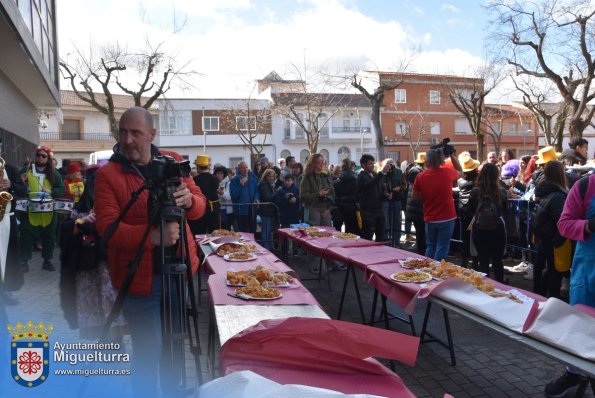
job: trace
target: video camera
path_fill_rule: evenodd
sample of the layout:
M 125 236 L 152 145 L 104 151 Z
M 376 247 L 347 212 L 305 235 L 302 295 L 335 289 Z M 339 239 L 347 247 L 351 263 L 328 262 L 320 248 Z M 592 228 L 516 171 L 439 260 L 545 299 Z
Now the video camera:
M 176 161 L 173 157 L 165 155 L 161 155 L 153 158 L 148 165 L 148 178 L 154 184 L 150 189 L 151 193 L 155 195 L 157 200 L 163 203 L 174 202 L 172 194 L 180 183 L 180 178 L 185 178 L 190 176 L 191 167 L 188 160 L 180 161 Z
M 453 145 L 449 144 L 450 140 L 451 139 L 447 137 L 442 140 L 443 141 L 429 148 L 434 149 L 441 149 L 445 157 L 450 157 L 456 151 Z

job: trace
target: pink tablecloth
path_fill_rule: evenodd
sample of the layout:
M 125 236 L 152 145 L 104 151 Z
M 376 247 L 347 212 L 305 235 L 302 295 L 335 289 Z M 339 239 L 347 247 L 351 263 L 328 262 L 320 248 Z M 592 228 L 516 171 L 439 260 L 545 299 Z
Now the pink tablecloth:
M 348 394 L 371 394 L 389 397 L 414 397 L 413 393 L 408 389 L 397 375 L 371 357 L 395 359 L 413 366 L 416 358 L 419 342 L 418 338 L 390 331 L 363 325 L 333 320 L 322 320 L 306 318 L 289 318 L 281 320 L 266 320 L 241 332 L 226 342 L 221 349 L 220 354 L 221 373 L 226 374 L 239 370 L 249 370 L 282 384 L 300 384 L 330 389 Z
M 409 257 L 418 258 L 423 258 L 422 256 L 406 251 L 382 245 L 383 246 L 351 247 L 329 247 L 324 254 L 324 258 L 330 260 L 337 260 L 352 264 L 364 270 L 369 265 L 388 263 L 393 263 L 399 259 L 405 259 Z
M 316 305 L 321 306 L 314 297 L 302 284 L 299 280 L 295 279 L 292 281 L 290 287 L 286 288 L 280 288 L 282 295 L 281 299 L 267 300 L 244 300 L 237 298 L 228 296 L 228 293 L 235 293 L 236 287 L 226 286 L 226 273 L 218 273 L 210 275 L 207 283 L 210 300 L 212 305 Z
M 314 256 L 323 256 L 328 248 L 335 247 L 366 247 L 383 245 L 384 244 L 362 239 L 352 240 L 336 239 L 332 237 L 315 238 L 307 235 L 304 231 L 285 228 L 278 231 L 281 240 L 288 238 L 296 242 Z M 319 227 L 331 232 L 338 232 L 332 227 Z
M 256 259 L 250 261 L 240 262 L 230 262 L 215 253 L 210 254 L 207 258 L 205 264 L 205 270 L 208 274 L 219 273 L 225 274 L 231 267 L 236 271 L 254 268 L 259 265 L 261 265 L 266 268 L 270 268 L 282 272 L 287 272 L 297 277 L 293 269 L 288 266 L 271 253 L 269 252 L 262 254 L 257 254 Z

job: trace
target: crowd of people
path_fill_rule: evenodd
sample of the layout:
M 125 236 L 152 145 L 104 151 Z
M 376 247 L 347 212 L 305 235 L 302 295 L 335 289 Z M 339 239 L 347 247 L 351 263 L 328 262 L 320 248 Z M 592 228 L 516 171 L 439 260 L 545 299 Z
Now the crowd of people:
M 153 348 L 162 340 L 160 305 L 162 286 L 159 252 L 174 250 L 183 232 L 189 237 L 222 228 L 255 233 L 264 247 L 275 250 L 275 229 L 305 222 L 314 226 L 328 226 L 397 247 L 406 242 L 414 243 L 414 251 L 440 261 L 457 251 L 462 265 L 494 276 L 497 281 L 505 282 L 504 253 L 524 259 L 514 270 L 532 271 L 533 290 L 540 295 L 564 299 L 562 286 L 564 278 L 570 279 L 569 303 L 595 306 L 595 248 L 589 234 L 595 230 L 595 175 L 588 176 L 588 141 L 575 138 L 561 155 L 552 147 L 541 148 L 538 153 L 516 159 L 514 151 L 490 152 L 482 163 L 469 153 L 437 148 L 418 153 L 413 161 L 378 160 L 366 153 L 356 162 L 346 158 L 338 165 L 329 165 L 322 154 L 311 154 L 305 166 L 290 156 L 274 163 L 264 156 L 251 165 L 241 160 L 234 169 L 212 163 L 206 154 L 196 156 L 194 175 L 183 178 L 172 194 L 175 205 L 184 208 L 188 226 L 170 220 L 161 227 L 148 224 L 148 194 L 145 190 L 124 216 L 120 217 L 133 193 L 143 186 L 151 172 L 149 164 L 155 156 L 168 155 L 177 161 L 183 159 L 177 154 L 163 151 L 151 144 L 156 133 L 150 114 L 141 108 L 131 108 L 123 114 L 113 157 L 104 165 L 65 164 L 58 170 L 51 148 L 39 145 L 33 158 L 20 170 L 6 164 L 0 191 L 9 191 L 16 198 L 28 198 L 29 208 L 11 217 L 11 242 L 6 276 L 1 291 L 4 304 L 15 304 L 9 292 L 20 288 L 34 248 L 41 247 L 44 271 L 54 271 L 53 254 L 57 236 L 60 242 L 62 305 L 69 323 L 95 337 L 114 301 L 116 289 L 121 287 L 139 245 L 145 250 L 123 308 L 123 317 L 113 322 L 115 327 L 126 325 L 131 333 L 135 354 L 133 388 L 137 396 L 154 396 L 160 372 L 162 389 L 175 391 L 176 376 L 165 371 L 167 358 Z M 35 211 L 33 206 L 60 198 L 74 203 L 70 218 L 52 211 Z M 564 376 L 546 387 L 549 397 L 582 379 L 574 369 L 568 369 Z M 189 245 L 189 265 L 195 273 L 199 265 L 195 246 Z M 106 253 L 100 249 L 99 238 L 110 234 Z M 118 229 L 111 228 L 118 219 Z

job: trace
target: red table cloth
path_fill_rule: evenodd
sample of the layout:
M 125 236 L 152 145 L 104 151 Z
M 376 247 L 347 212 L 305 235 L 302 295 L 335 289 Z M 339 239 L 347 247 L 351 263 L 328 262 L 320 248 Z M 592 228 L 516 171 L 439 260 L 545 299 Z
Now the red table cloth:
M 226 342 L 222 347 L 220 353 L 220 369 L 222 375 L 241 370 L 249 370 L 282 384 L 299 384 L 330 389 L 347 394 L 370 394 L 388 397 L 411 397 L 415 396 L 404 384 L 401 378 L 371 357 L 380 357 L 398 360 L 412 366 L 415 362 L 419 343 L 419 338 L 373 327 L 335 320 L 304 318 L 289 318 L 278 320 L 266 320 L 241 332 Z
M 324 254 L 324 259 L 341 261 L 352 264 L 363 270 L 370 265 L 386 263 L 393 263 L 399 259 L 405 259 L 409 257 L 416 258 L 424 258 L 414 253 L 391 247 L 382 245 L 383 246 L 351 247 L 329 247 Z
M 342 239 L 337 239 L 330 237 L 317 238 L 308 236 L 304 231 L 293 229 L 285 228 L 278 230 L 279 238 L 281 240 L 288 238 L 294 240 L 310 253 L 316 256 L 323 256 L 328 248 L 333 247 L 366 247 L 384 245 L 380 242 L 375 242 L 363 239 L 350 240 Z M 331 232 L 338 232 L 332 227 L 318 227 Z

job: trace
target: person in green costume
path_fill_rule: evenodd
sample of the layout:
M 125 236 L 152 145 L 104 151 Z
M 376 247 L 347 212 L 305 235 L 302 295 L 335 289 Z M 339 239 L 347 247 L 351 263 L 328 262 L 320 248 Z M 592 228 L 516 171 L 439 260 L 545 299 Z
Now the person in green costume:
M 57 216 L 53 211 L 43 212 L 32 212 L 30 204 L 27 216 L 21 218 L 20 231 L 20 252 L 21 264 L 25 272 L 29 271 L 28 262 L 32 256 L 32 248 L 35 237 L 40 237 L 42 245 L 42 256 L 44 260 L 42 269 L 49 271 L 55 271 L 52 260 L 57 232 Z M 50 147 L 44 146 L 38 146 L 34 160 L 26 170 L 21 174 L 24 182 L 28 189 L 29 202 L 38 201 L 48 202 L 65 194 L 65 189 L 61 175 L 55 168 L 52 162 L 53 154 Z

